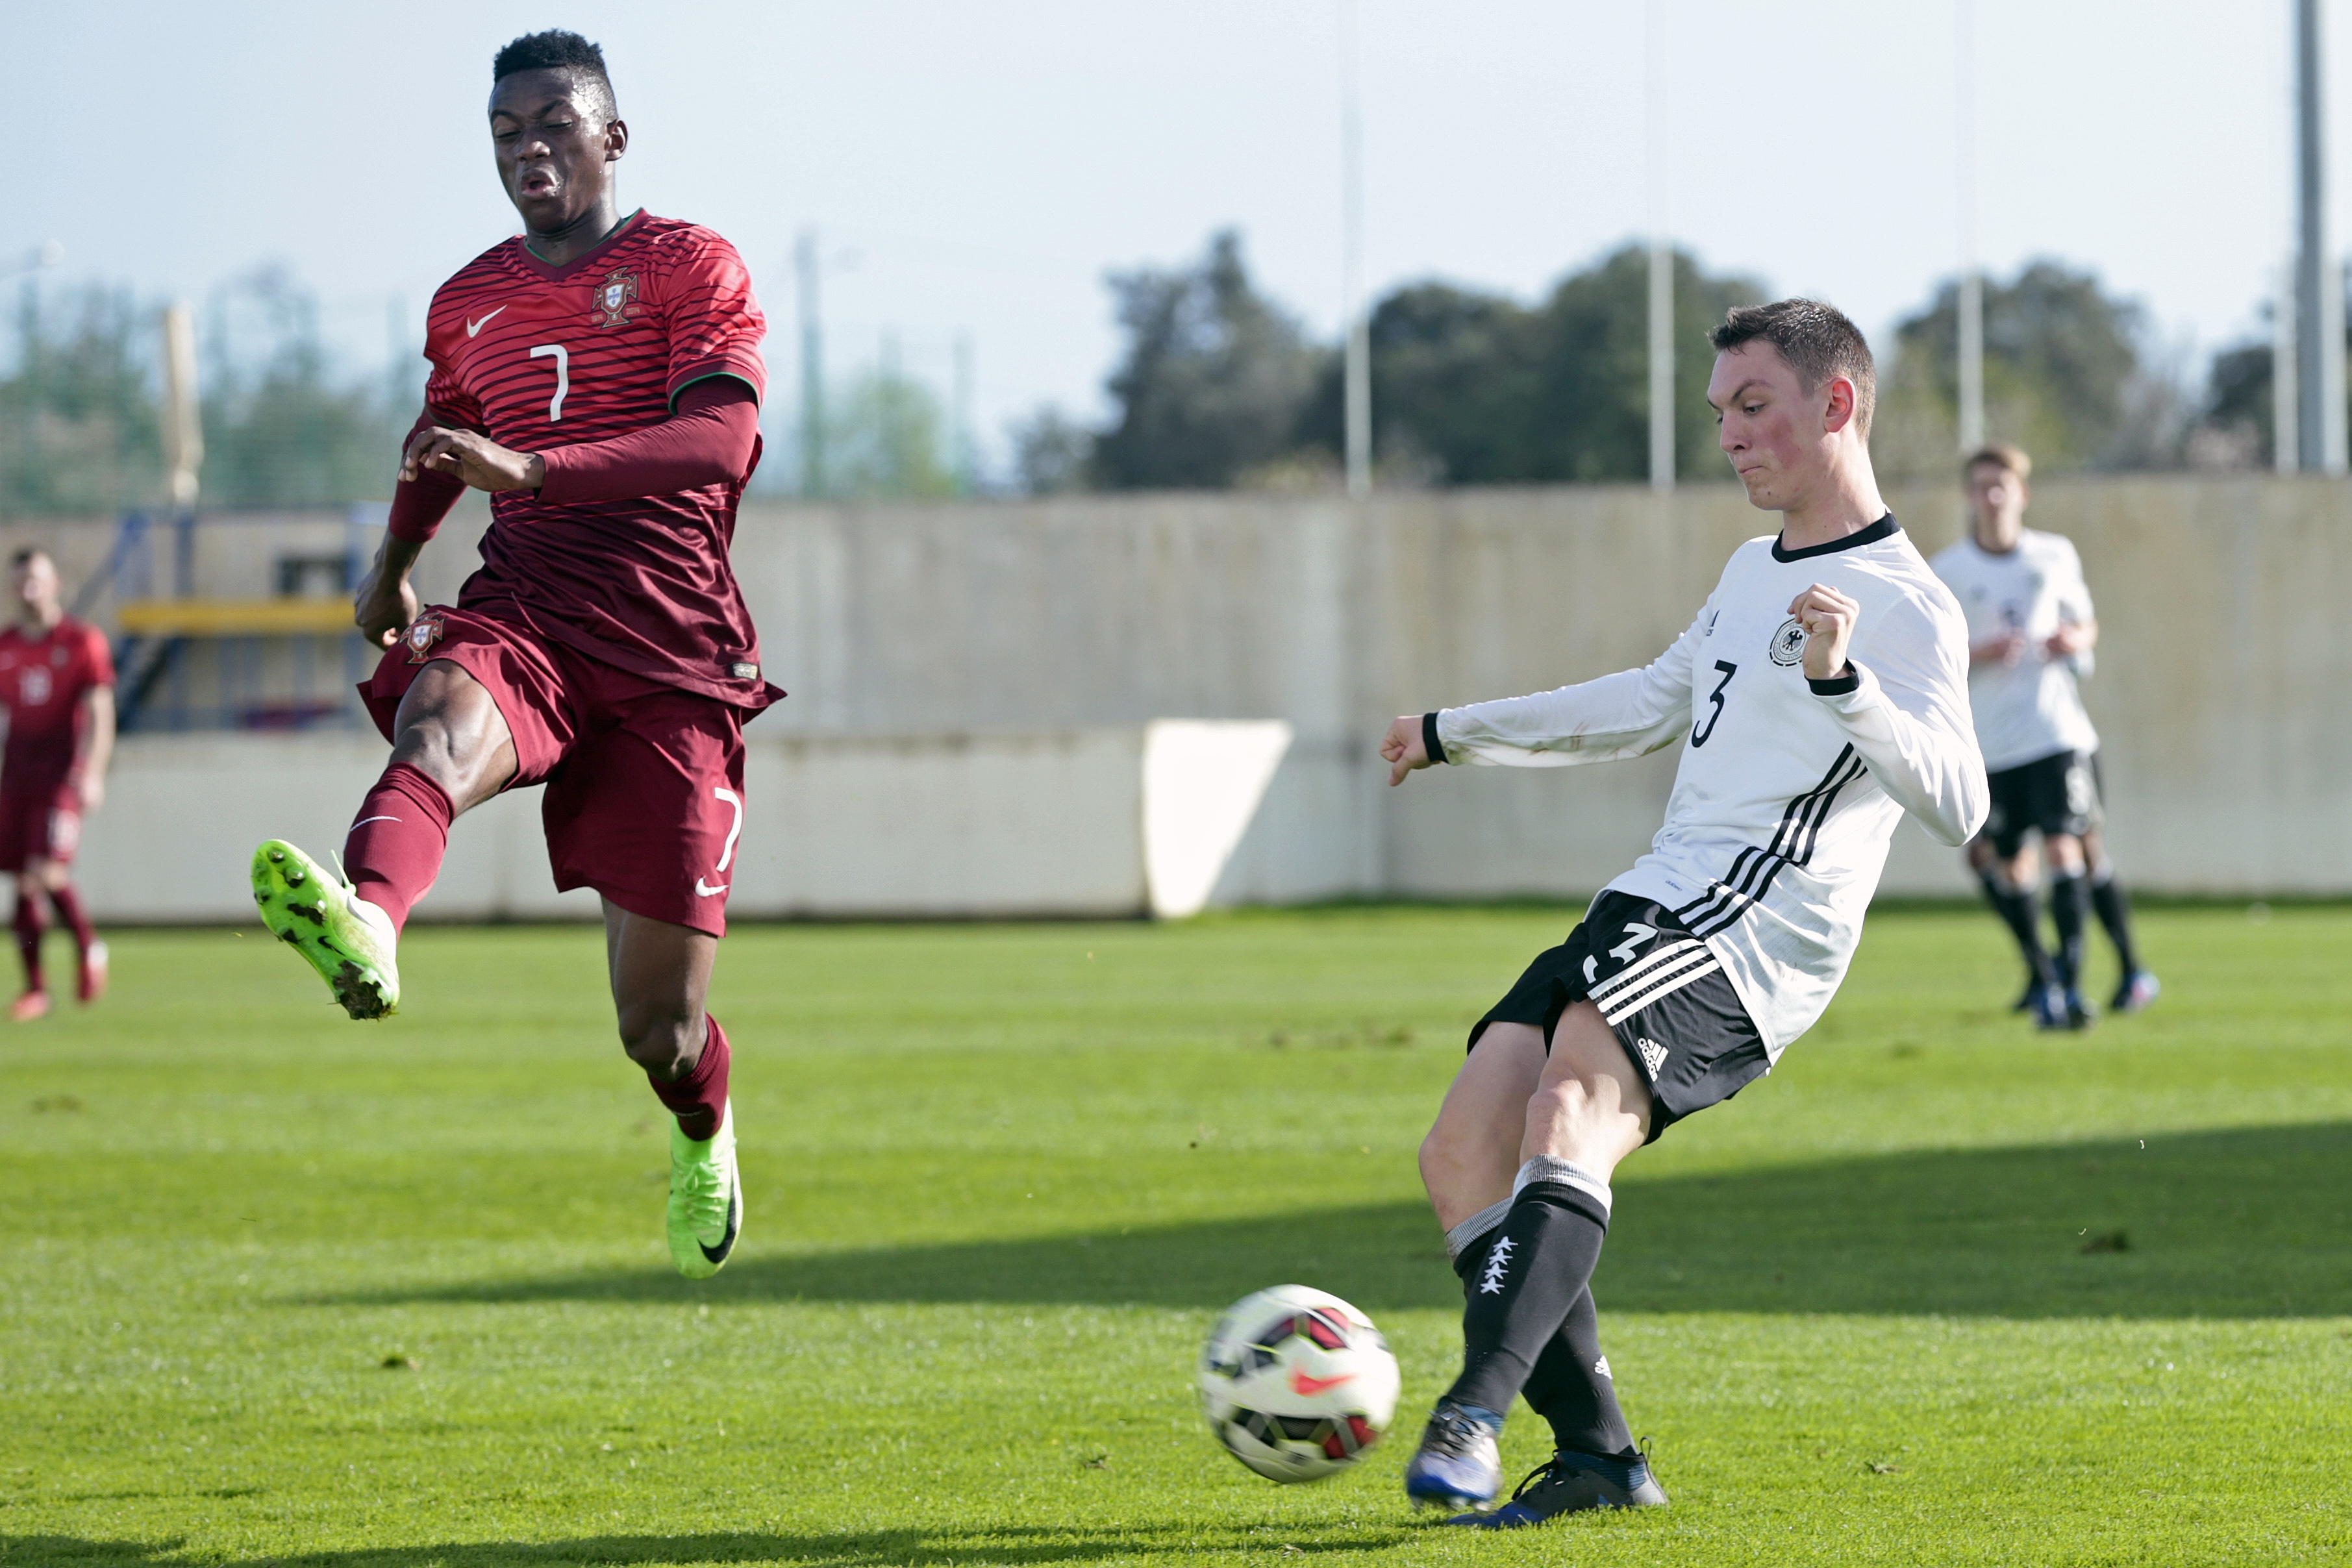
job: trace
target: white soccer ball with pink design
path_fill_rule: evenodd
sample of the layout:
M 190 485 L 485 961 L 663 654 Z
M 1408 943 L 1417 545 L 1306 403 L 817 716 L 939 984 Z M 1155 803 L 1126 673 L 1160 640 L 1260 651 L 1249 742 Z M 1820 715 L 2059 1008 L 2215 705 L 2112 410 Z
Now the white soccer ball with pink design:
M 1399 1368 L 1383 1338 L 1366 1315 L 1337 1296 L 1292 1283 L 1259 1291 L 1228 1308 L 1210 1334 L 1196 1381 L 1205 1416 L 1217 1438 L 1243 1465 L 1279 1483 L 1317 1479 L 1347 1469 L 1379 1440 L 1392 1418 L 1400 1385 Z

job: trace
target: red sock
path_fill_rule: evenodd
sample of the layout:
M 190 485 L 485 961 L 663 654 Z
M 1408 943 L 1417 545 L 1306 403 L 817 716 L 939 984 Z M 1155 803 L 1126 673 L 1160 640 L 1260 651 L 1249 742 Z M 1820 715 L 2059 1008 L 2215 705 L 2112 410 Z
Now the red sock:
M 680 1129 L 689 1139 L 705 1141 L 717 1134 L 729 1094 L 730 1052 L 725 1034 L 717 1020 L 706 1014 L 707 1040 L 696 1066 L 681 1078 L 665 1082 L 649 1079 L 655 1094 L 677 1117 Z
M 80 902 L 77 890 L 68 883 L 49 891 L 49 896 L 58 914 L 71 929 L 79 953 L 86 957 L 95 938 L 95 931 Z
M 449 824 L 456 813 L 452 802 L 438 784 L 415 767 L 397 763 L 388 768 L 367 797 L 345 841 L 343 864 L 358 895 L 385 910 L 396 928 L 403 927 L 412 907 L 425 895 L 436 877 L 446 853 Z
M 15 914 L 15 932 L 26 976 L 26 990 L 28 994 L 45 991 L 45 981 L 40 964 L 40 945 L 47 925 L 37 894 L 20 883 L 16 895 Z

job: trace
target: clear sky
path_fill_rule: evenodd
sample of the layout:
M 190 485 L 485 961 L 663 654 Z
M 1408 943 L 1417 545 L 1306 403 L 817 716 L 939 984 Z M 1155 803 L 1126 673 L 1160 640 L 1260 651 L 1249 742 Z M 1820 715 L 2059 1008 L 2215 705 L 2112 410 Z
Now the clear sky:
M 493 177 L 483 116 L 491 53 L 517 32 L 567 25 L 604 43 L 633 138 L 623 200 L 717 226 L 747 256 L 772 316 L 769 358 L 781 413 L 795 377 L 791 248 L 803 225 L 821 232 L 834 364 L 868 363 L 893 332 L 908 368 L 944 382 L 955 335 L 973 340 L 982 438 L 1045 399 L 1091 415 L 1115 348 L 1104 271 L 1192 256 L 1215 226 L 1238 225 L 1265 285 L 1328 335 L 1341 314 L 1338 0 L 705 0 L 699 5 L 250 1 L 9 4 L 0 84 L 21 139 L 0 215 L 0 259 L 62 240 L 61 278 L 97 277 L 190 297 L 257 263 L 282 261 L 326 298 L 328 329 L 358 360 L 383 362 L 387 299 L 403 299 L 412 323 L 441 278 L 515 226 Z M 1649 6 L 1567 0 L 1359 0 L 1371 288 L 1433 275 L 1532 296 L 1565 269 L 1646 230 L 1659 184 L 1665 224 L 1707 264 L 1839 302 L 1878 339 L 1957 265 L 1956 0 L 1651 0 Z M 2148 307 L 2168 342 L 2195 356 L 2251 333 L 2287 238 L 2287 0 L 1975 0 L 1981 253 L 1997 271 L 2042 253 L 2086 265 Z M 2352 237 L 2352 103 L 2339 103 L 2330 131 L 2338 234 Z M 2331 5 L 2330 80 L 2345 84 L 2352 6 Z M 1663 89 L 1658 183 L 1652 181 L 1653 81 Z

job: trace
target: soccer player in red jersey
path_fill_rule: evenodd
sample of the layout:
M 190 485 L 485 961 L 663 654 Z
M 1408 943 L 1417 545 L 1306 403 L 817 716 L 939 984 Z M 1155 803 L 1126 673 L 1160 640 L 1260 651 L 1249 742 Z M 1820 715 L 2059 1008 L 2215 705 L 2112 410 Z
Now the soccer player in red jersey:
M 10 1008 L 13 1019 L 26 1021 L 44 1017 L 52 1006 L 39 961 L 46 927 L 45 897 L 74 933 L 79 965 L 78 994 L 82 1002 L 95 1001 L 106 986 L 109 958 L 68 878 L 84 817 L 102 803 L 104 777 L 114 738 L 114 670 L 109 643 L 100 631 L 64 613 L 57 568 L 46 551 L 26 548 L 13 557 L 17 620 L 0 633 L 0 705 L 7 717 L 5 759 L 0 759 L 0 868 L 16 875 L 15 929 L 26 975 L 26 989 Z
M 426 406 L 407 443 L 383 548 L 356 597 L 357 623 L 389 651 L 362 693 L 393 747 L 390 764 L 359 810 L 341 854 L 347 883 L 280 840 L 264 842 L 254 857 L 254 889 L 267 923 L 320 971 L 352 1018 L 380 1018 L 397 1009 L 397 932 L 439 872 L 451 819 L 504 789 L 537 784 L 556 885 L 595 888 L 604 899 L 610 982 L 623 1045 L 674 1115 L 668 1231 L 674 1262 L 692 1279 L 713 1274 L 733 1249 L 742 1222 L 725 1032 L 703 1008 L 743 825 L 743 723 L 784 694 L 761 680 L 758 642 L 729 561 L 738 500 L 758 460 L 764 322 L 738 253 L 710 229 L 619 208 L 614 172 L 628 143 L 599 47 L 575 34 L 551 30 L 518 38 L 498 53 L 488 117 L 498 172 L 525 230 L 480 255 L 440 287 L 428 315 Z M 419 553 L 467 486 L 492 492 L 493 523 L 456 605 L 420 607 L 407 579 Z

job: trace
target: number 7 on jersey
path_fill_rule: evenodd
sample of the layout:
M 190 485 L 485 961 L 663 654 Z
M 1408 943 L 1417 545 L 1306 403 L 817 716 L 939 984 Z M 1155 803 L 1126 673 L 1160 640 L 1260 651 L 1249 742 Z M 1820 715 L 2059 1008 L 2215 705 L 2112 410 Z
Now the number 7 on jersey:
M 548 418 L 550 423 L 559 423 L 562 417 L 562 408 L 569 389 L 568 364 L 568 350 L 560 343 L 530 347 L 529 357 L 534 360 L 551 357 L 555 360 L 556 389 L 550 402 Z

